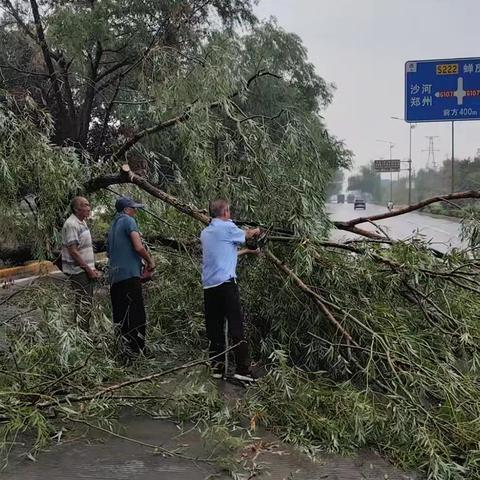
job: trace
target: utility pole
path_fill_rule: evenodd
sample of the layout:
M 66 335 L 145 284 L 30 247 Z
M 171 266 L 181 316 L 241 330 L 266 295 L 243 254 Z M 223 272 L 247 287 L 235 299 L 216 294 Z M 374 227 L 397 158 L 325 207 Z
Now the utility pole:
M 409 145 L 408 168 L 408 205 L 411 206 L 412 186 L 412 131 L 417 125 L 413 123 L 409 123 Z M 404 121 L 404 119 L 396 116 L 392 116 L 389 118 L 396 120 Z
M 392 151 L 395 145 L 393 142 L 385 140 L 375 140 L 378 142 L 385 143 L 389 144 L 389 156 L 390 162 L 392 159 Z M 393 173 L 390 169 L 390 202 L 394 203 L 393 202 Z
M 412 129 L 415 128 L 415 124 L 411 123 L 409 126 L 409 148 L 408 169 L 408 186 L 409 184 L 408 193 L 408 204 L 410 207 L 411 203 L 412 183 Z

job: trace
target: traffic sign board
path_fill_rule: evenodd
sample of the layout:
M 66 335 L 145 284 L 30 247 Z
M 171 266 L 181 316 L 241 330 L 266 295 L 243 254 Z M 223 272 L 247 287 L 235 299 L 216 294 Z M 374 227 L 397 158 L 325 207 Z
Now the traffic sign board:
M 449 121 L 474 120 L 480 119 L 480 58 L 463 58 L 460 59 L 407 61 L 405 65 L 405 121 L 410 122 Z
M 383 159 L 379 160 L 374 160 L 374 167 L 375 171 L 380 172 L 399 172 L 400 170 L 400 163 L 401 163 L 400 159 Z

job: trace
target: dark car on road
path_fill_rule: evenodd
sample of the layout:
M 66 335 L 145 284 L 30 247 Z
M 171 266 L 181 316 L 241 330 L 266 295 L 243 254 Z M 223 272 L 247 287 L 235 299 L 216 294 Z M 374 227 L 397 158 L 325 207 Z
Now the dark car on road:
M 354 210 L 359 209 L 366 209 L 366 203 L 364 199 L 360 198 L 356 198 L 354 201 Z

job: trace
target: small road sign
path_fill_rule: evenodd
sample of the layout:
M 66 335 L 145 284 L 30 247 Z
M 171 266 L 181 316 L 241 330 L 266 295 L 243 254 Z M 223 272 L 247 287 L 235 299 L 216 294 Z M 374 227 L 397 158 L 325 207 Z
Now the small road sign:
M 374 167 L 375 171 L 380 172 L 399 172 L 400 170 L 400 166 L 401 162 L 400 159 L 383 159 L 379 160 L 374 160 Z
M 480 58 L 463 58 L 460 59 L 407 61 L 405 65 L 405 121 L 410 122 L 450 121 L 475 120 L 480 119 Z

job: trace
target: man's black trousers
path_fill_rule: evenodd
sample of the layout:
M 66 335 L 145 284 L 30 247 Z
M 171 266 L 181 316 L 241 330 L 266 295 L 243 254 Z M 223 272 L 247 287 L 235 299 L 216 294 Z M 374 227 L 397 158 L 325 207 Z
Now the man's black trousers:
M 249 368 L 249 362 L 248 347 L 244 335 L 244 321 L 241 308 L 239 291 L 237 283 L 232 282 L 226 282 L 216 287 L 204 289 L 204 298 L 205 316 L 207 336 L 210 343 L 210 356 L 218 355 L 225 350 L 224 327 L 225 323 L 225 319 L 228 320 L 228 329 L 231 342 L 231 346 L 241 342 L 234 350 L 236 366 L 237 371 L 242 371 Z M 223 362 L 223 356 L 216 358 L 216 362 Z
M 115 283 L 110 287 L 110 291 L 113 314 L 113 319 L 115 326 L 119 329 L 126 347 L 129 353 L 137 354 L 143 351 L 145 347 L 146 317 L 142 292 L 142 285 L 139 277 L 134 277 Z

